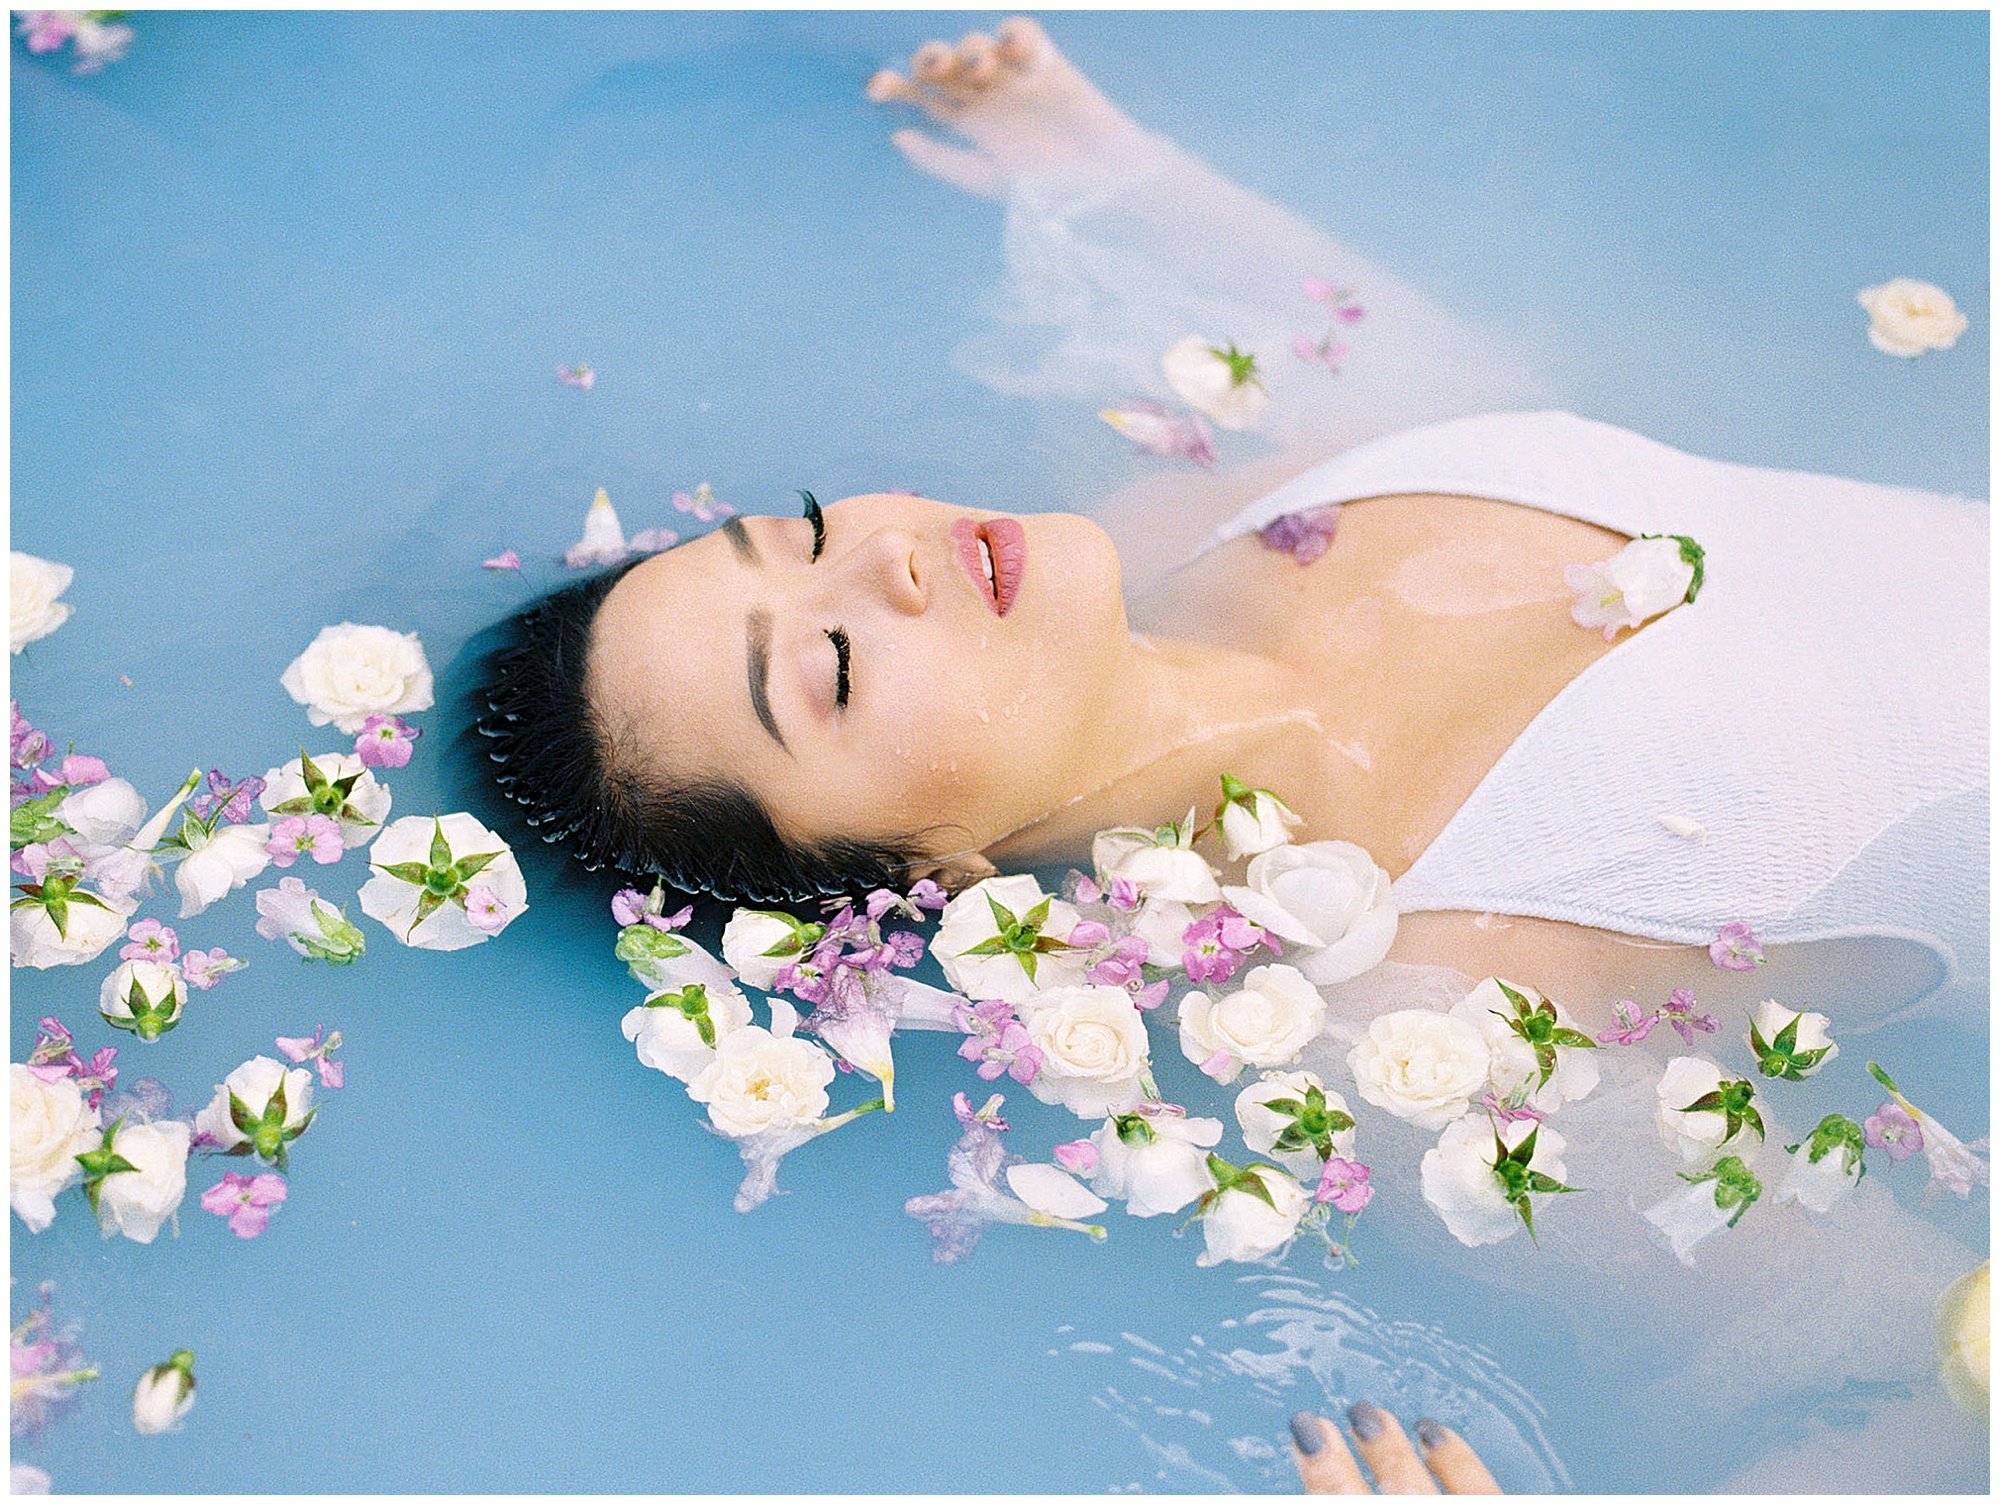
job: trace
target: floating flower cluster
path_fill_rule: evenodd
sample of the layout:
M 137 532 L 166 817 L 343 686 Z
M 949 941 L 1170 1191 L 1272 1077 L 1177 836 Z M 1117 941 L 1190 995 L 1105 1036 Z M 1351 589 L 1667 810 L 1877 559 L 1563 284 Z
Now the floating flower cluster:
M 30 53 L 43 54 L 57 51 L 68 43 L 74 59 L 72 70 L 77 75 L 91 75 L 125 56 L 135 35 L 132 27 L 117 23 L 126 12 L 117 10 L 93 10 L 85 11 L 16 11 L 17 30 Z

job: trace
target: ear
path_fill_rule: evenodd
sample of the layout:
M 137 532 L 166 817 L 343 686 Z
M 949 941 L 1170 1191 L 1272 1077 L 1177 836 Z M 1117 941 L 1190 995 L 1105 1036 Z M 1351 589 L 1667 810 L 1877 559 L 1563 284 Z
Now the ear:
M 999 871 L 981 852 L 959 853 L 940 860 L 924 875 L 937 882 L 949 893 L 955 894 L 981 880 L 999 876 Z

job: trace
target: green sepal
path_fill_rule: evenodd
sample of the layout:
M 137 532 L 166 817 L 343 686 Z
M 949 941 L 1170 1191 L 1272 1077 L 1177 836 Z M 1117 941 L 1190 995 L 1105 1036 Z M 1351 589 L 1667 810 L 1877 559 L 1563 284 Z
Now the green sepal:
M 433 869 L 445 869 L 450 867 L 453 860 L 449 843 L 442 830 L 441 819 L 434 816 L 434 831 L 428 859 L 429 866 Z
M 477 854 L 457 860 L 451 870 L 462 884 L 482 872 L 503 854 L 498 852 Z
M 426 883 L 431 870 L 424 864 L 412 861 L 392 864 L 375 864 L 376 870 L 390 876 L 420 887 Z
M 691 949 L 688 943 L 673 933 L 661 931 L 642 922 L 620 930 L 615 949 L 617 959 L 629 964 L 644 960 L 671 960 L 687 955 Z

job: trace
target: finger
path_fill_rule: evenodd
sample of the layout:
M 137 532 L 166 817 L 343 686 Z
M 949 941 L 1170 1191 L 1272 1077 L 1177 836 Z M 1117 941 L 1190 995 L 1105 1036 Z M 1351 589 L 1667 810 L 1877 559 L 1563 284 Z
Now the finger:
M 1357 1463 L 1336 1428 L 1327 1420 L 1308 1411 L 1300 1411 L 1290 1421 L 1295 1444 L 1294 1457 L 1305 1492 L 1313 1494 L 1337 1494 L 1366 1495 L 1370 1491 Z
M 1001 57 L 1009 62 L 1018 64 L 1032 61 L 1046 42 L 1046 34 L 1037 22 L 1027 16 L 1016 16 L 1003 20 L 996 29 L 997 45 Z
M 921 170 L 970 193 L 996 199 L 1004 197 L 1004 184 L 1001 173 L 992 160 L 979 152 L 949 145 L 914 129 L 906 128 L 893 133 L 890 139 L 912 164 Z
M 1470 1446 L 1452 1430 L 1426 1417 L 1416 1424 L 1415 1433 L 1426 1463 L 1446 1494 L 1502 1494 L 1489 1471 Z
M 1366 1400 L 1354 1403 L 1349 1412 L 1349 1422 L 1362 1458 L 1373 1475 L 1378 1493 L 1385 1494 L 1438 1494 L 1439 1488 L 1395 1418 Z
M 970 32 L 959 43 L 956 77 L 968 85 L 983 86 L 995 80 L 999 74 L 999 60 L 994 39 L 982 33 Z
M 866 86 L 866 95 L 872 102 L 883 103 L 898 101 L 914 101 L 918 92 L 908 80 L 891 69 L 881 69 L 869 79 Z
M 956 52 L 944 42 L 935 40 L 924 43 L 912 57 L 912 72 L 917 78 L 931 83 L 941 83 L 951 79 L 957 63 Z

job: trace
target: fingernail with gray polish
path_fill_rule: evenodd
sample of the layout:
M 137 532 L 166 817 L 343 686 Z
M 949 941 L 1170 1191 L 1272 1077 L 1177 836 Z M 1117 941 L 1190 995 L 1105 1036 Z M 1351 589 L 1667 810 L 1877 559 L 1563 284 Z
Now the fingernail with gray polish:
M 1292 1433 L 1300 1453 L 1309 1456 L 1314 1455 L 1324 1447 L 1325 1436 L 1321 1420 L 1309 1411 L 1300 1411 L 1293 1416 L 1290 1423 Z
M 1443 1426 L 1431 1418 L 1425 1418 L 1418 1421 L 1415 1427 L 1415 1432 L 1420 1445 L 1427 1450 L 1435 1449 L 1445 1443 L 1449 1435 Z
M 1349 1421 L 1355 1435 L 1363 1441 L 1372 1441 L 1382 1434 L 1383 1428 L 1383 1414 L 1370 1402 L 1365 1400 L 1354 1403 L 1349 1410 Z

